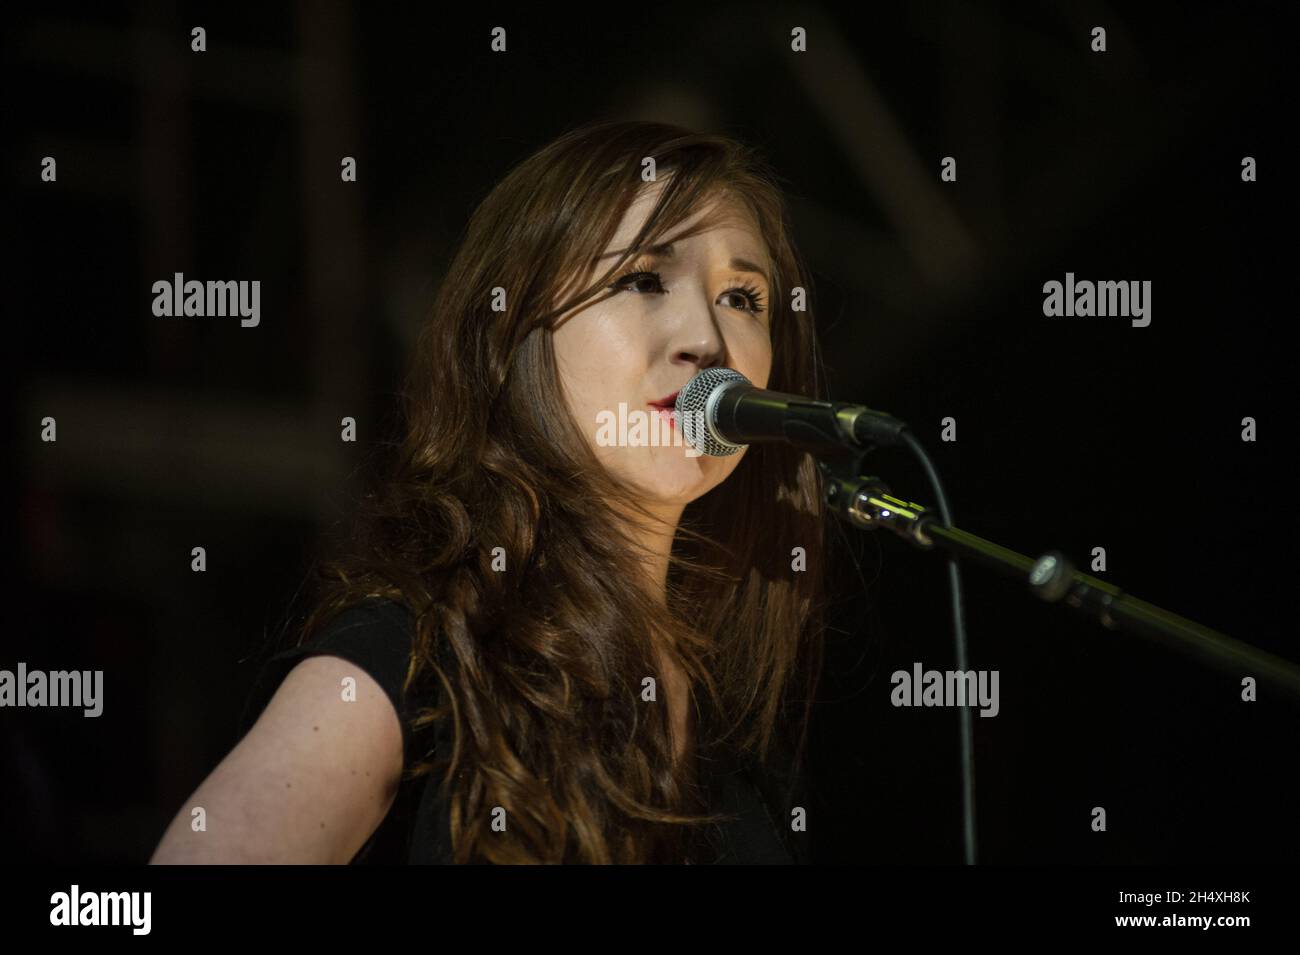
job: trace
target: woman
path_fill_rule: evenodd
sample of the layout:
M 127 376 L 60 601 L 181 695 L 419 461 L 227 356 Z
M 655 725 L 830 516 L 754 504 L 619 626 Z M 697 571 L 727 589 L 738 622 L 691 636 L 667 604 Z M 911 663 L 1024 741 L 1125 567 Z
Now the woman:
M 405 389 L 402 441 L 379 483 L 366 494 L 348 550 L 326 567 L 299 646 L 273 659 L 262 688 L 276 690 L 252 729 L 182 808 L 157 849 L 153 861 L 363 861 L 383 841 L 408 862 L 594 862 L 807 861 L 808 837 L 799 770 L 821 657 L 824 550 L 818 475 L 810 457 L 785 447 L 757 444 L 727 458 L 695 455 L 679 441 L 609 440 L 621 404 L 673 433 L 658 411 L 703 367 L 733 367 L 759 387 L 822 396 L 812 316 L 801 306 L 809 280 L 789 238 L 783 199 L 763 160 L 731 140 L 658 123 L 618 121 L 573 129 L 512 170 L 476 210 L 423 329 Z

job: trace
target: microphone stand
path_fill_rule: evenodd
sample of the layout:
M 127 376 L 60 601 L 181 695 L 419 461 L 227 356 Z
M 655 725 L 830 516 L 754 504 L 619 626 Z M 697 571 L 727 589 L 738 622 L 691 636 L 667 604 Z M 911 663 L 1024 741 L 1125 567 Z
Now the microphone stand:
M 838 518 L 861 530 L 888 529 L 922 550 L 947 552 L 954 613 L 954 630 L 958 670 L 966 670 L 966 642 L 958 559 L 969 559 L 1002 574 L 1024 578 L 1030 591 L 1047 602 L 1060 602 L 1092 617 L 1109 629 L 1122 628 L 1198 658 L 1234 675 L 1246 674 L 1263 678 L 1300 698 L 1300 668 L 1290 662 L 1133 597 L 1110 584 L 1079 572 L 1063 553 L 1052 549 L 1035 560 L 965 531 L 922 506 L 893 496 L 883 480 L 864 471 L 863 462 L 878 441 L 908 444 L 926 466 L 943 515 L 952 514 L 938 478 L 923 449 L 898 420 L 855 407 L 843 414 L 814 416 L 807 420 L 794 419 L 787 427 L 787 438 L 800 444 L 813 455 L 823 475 L 826 505 Z M 966 864 L 976 864 L 976 844 L 973 724 L 968 707 L 960 711 L 962 806 Z M 837 430 L 849 437 L 856 447 L 834 446 Z
M 840 519 L 859 529 L 887 528 L 920 549 L 946 551 L 953 606 L 954 638 L 957 669 L 966 671 L 967 646 L 959 568 L 962 559 L 971 560 L 1000 573 L 1024 579 L 1030 591 L 1047 602 L 1060 602 L 1092 617 L 1109 629 L 1125 629 L 1210 663 L 1235 676 L 1248 675 L 1267 680 L 1300 699 L 1300 666 L 1128 595 L 1115 586 L 1080 572 L 1062 552 L 1052 549 L 1034 560 L 953 526 L 946 493 L 928 455 L 903 421 L 861 405 L 817 400 L 754 388 L 740 374 L 728 369 L 704 369 L 679 394 L 676 407 L 686 435 L 704 435 L 705 454 L 727 454 L 751 441 L 777 441 L 799 447 L 813 455 L 823 476 L 826 506 Z M 880 445 L 906 445 L 922 463 L 938 503 L 935 511 L 893 496 L 884 482 L 864 469 L 865 457 Z M 968 706 L 960 709 L 963 832 L 967 865 L 976 861 L 973 723 Z
M 926 508 L 893 496 L 881 478 L 865 474 L 861 465 L 869 451 L 814 455 L 826 480 L 826 503 L 838 518 L 862 530 L 888 529 L 920 549 L 933 551 L 937 547 L 1000 573 L 1024 579 L 1030 591 L 1047 602 L 1062 603 L 1094 618 L 1108 629 L 1130 631 L 1234 674 L 1260 677 L 1300 698 L 1300 666 L 1141 600 L 1104 581 L 1080 572 L 1062 552 L 1050 549 L 1035 560 L 953 526 L 947 526 Z

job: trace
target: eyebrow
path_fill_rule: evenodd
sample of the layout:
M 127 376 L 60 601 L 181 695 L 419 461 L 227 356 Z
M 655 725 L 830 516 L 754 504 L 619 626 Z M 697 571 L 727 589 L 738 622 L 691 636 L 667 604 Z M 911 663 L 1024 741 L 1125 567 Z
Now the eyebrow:
M 744 258 L 734 257 L 730 260 L 729 267 L 734 270 L 753 273 L 759 275 L 770 285 L 771 283 L 766 271 L 756 264 Z M 668 243 L 649 247 L 646 254 L 651 257 L 672 258 L 674 254 L 674 243 Z M 605 253 L 597 257 L 595 261 L 626 253 L 629 249 L 622 249 Z

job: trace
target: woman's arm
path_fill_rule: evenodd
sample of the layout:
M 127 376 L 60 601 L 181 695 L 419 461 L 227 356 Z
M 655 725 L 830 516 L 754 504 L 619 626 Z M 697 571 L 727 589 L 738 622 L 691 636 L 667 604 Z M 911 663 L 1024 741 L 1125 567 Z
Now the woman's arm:
M 377 682 L 355 664 L 336 656 L 318 655 L 305 658 L 291 669 L 250 731 L 209 775 L 175 816 L 149 862 L 155 863 L 349 863 L 383 820 L 395 799 L 403 765 L 403 737 L 397 712 Z M 192 831 L 193 811 L 198 806 L 206 811 L 206 831 Z M 342 681 L 349 676 L 356 680 L 355 701 L 343 700 Z

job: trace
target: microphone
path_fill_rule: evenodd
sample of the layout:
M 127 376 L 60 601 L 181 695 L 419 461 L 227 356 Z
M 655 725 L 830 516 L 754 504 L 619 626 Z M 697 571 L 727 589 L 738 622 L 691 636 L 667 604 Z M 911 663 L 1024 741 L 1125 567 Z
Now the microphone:
M 720 457 L 735 454 L 753 442 L 784 442 L 812 451 L 833 451 L 869 445 L 900 444 L 907 424 L 888 415 L 857 404 L 818 401 L 809 398 L 756 388 L 746 377 L 730 368 L 710 368 L 700 371 L 680 390 L 674 406 L 684 440 L 703 454 Z

